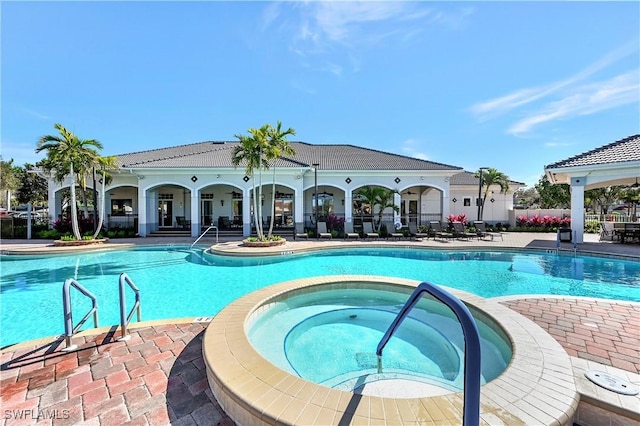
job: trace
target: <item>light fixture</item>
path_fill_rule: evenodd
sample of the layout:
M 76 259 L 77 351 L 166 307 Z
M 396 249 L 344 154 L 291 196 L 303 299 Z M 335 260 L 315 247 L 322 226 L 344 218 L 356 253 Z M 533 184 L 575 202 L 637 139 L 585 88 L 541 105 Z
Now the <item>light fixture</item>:
M 221 206 L 224 206 L 224 200 L 222 199 L 220 200 Z

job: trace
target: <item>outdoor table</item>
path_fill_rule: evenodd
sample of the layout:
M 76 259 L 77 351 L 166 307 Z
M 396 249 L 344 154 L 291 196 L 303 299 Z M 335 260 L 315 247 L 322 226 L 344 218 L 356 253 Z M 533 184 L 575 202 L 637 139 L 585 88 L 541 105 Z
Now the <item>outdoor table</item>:
M 615 229 L 615 234 L 618 235 L 621 243 L 625 243 L 625 239 L 631 240 L 636 239 L 640 242 L 640 223 L 625 223 L 624 229 Z

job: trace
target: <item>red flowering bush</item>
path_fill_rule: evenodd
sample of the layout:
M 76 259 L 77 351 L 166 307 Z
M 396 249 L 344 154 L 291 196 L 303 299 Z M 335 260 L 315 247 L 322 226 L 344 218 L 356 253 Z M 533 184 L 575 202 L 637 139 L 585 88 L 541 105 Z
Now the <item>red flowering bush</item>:
M 344 220 L 346 220 L 342 217 L 339 217 L 334 214 L 331 214 L 326 217 L 326 221 L 327 229 L 329 232 L 334 231 L 341 232 L 344 228 Z
M 546 215 L 542 217 L 535 215 L 529 219 L 525 216 L 521 216 L 517 217 L 516 222 L 517 227 L 542 228 L 551 229 L 553 228 L 566 227 L 570 226 L 570 218 L 566 217 L 561 218 L 557 216 L 550 216 Z
M 466 226 L 467 221 L 466 214 L 454 215 L 452 214 L 447 217 L 448 223 L 450 225 L 455 222 L 459 222 L 465 224 Z

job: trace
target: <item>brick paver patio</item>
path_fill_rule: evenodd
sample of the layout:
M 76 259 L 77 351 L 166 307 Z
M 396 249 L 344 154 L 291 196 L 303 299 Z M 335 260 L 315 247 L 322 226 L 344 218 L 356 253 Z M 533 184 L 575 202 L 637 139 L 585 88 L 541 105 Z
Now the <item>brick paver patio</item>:
M 506 301 L 502 303 L 534 321 L 555 338 L 563 347 L 569 355 L 640 374 L 640 304 L 636 303 L 613 302 L 605 300 L 579 299 L 552 297 L 541 297 Z
M 233 425 L 232 421 L 226 416 L 213 397 L 209 388 L 202 356 L 201 340 L 206 324 L 173 324 L 133 329 L 130 340 L 117 342 L 111 333 L 84 338 L 75 336 L 74 341 L 80 347 L 72 352 L 63 352 L 64 342 L 59 340 L 49 345 L 29 348 L 3 353 L 0 377 L 0 404 L 2 408 L 2 425 L 42 424 L 65 425 L 75 424 L 92 425 Z
M 30 347 L 1 353 L 0 404 L 3 414 L 0 425 L 67 425 L 72 424 L 95 425 L 212 425 L 229 426 L 234 424 L 216 402 L 209 388 L 202 356 L 201 341 L 206 324 L 190 323 L 150 326 L 132 330 L 130 341 L 117 341 L 113 333 L 73 338 L 79 347 L 73 352 L 63 352 L 64 341 L 58 340 L 49 345 Z M 534 321 L 557 339 L 570 355 L 612 366 L 635 373 L 640 372 L 640 304 L 584 299 L 549 297 L 514 299 L 500 302 Z

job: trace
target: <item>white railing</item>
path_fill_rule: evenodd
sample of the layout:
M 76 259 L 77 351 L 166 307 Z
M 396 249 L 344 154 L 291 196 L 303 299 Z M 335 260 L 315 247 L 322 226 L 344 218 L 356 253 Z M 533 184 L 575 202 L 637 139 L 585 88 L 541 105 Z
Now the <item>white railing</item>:
M 585 214 L 585 222 L 618 222 L 623 223 L 632 222 L 632 217 L 626 214 L 621 214 L 615 213 L 617 214 Z
M 216 243 L 218 243 L 218 230 L 217 226 L 212 226 L 214 225 L 210 226 L 191 244 L 190 249 L 202 238 L 203 238 L 205 234 L 207 234 L 209 230 L 214 229 L 216 230 Z

